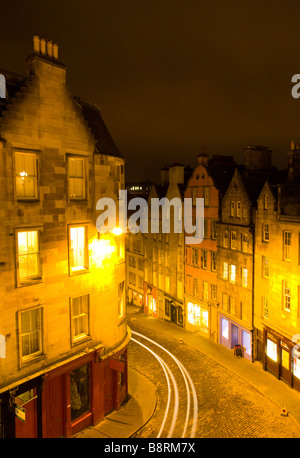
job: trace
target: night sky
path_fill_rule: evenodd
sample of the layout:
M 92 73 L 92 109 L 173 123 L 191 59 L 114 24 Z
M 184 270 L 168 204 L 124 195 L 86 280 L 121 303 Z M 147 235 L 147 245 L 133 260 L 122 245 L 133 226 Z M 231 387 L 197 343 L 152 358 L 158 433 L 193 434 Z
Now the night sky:
M 24 74 L 26 70 L 25 58 L 33 51 L 32 36 L 37 34 L 57 42 L 59 46 L 59 58 L 67 67 L 67 80 L 72 93 L 99 106 L 105 122 L 117 146 L 127 160 L 126 175 L 128 180 L 158 178 L 160 168 L 177 160 L 193 166 L 203 145 L 208 154 L 232 154 L 237 161 L 243 161 L 243 151 L 249 144 L 266 145 L 273 151 L 273 165 L 286 167 L 286 156 L 291 141 L 300 142 L 300 100 L 291 97 L 291 77 L 300 71 L 300 0 L 150 0 L 39 0 L 0 0 L 0 68 Z

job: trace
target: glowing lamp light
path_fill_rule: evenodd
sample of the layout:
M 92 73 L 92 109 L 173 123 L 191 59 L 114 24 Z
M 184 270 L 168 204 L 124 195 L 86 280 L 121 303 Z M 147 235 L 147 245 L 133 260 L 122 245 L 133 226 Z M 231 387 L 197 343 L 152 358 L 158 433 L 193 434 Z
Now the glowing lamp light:
M 112 232 L 113 234 L 117 236 L 121 235 L 123 231 L 122 230 L 120 227 L 117 227 L 113 229 Z
M 24 177 L 28 175 L 27 174 L 24 170 L 23 172 L 20 172 L 20 175 L 24 181 Z

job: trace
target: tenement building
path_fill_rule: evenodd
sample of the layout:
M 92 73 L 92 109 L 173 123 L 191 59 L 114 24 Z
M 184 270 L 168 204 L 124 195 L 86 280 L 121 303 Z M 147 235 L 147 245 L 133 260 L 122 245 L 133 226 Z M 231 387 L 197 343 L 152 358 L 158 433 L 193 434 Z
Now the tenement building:
M 161 184 L 152 186 L 148 197 L 149 227 L 157 221 L 157 232 L 151 231 L 144 235 L 144 309 L 145 313 L 174 323 L 180 326 L 184 326 L 184 251 L 183 217 L 182 207 L 185 186 L 191 172 L 190 168 L 177 162 L 161 170 Z M 160 209 L 159 215 L 155 216 L 151 207 L 153 199 L 158 199 L 162 204 L 164 197 L 171 205 L 164 205 L 164 210 Z M 180 224 L 180 229 L 177 233 L 174 229 L 174 216 Z M 169 228 L 168 232 L 163 229 L 163 220 Z M 176 201 L 180 203 L 179 207 L 172 204 Z
M 218 291 L 220 300 L 219 305 L 219 343 L 231 349 L 237 345 L 242 345 L 244 357 L 252 360 L 256 359 L 253 334 L 254 328 L 253 318 L 254 276 L 255 230 L 255 219 L 257 204 L 257 199 L 267 177 L 271 182 L 277 179 L 277 171 L 271 164 L 271 152 L 266 147 L 250 146 L 245 150 L 245 167 L 237 167 L 223 199 L 220 220 L 218 224 Z
M 66 84 L 66 67 L 58 59 L 58 45 L 34 36 L 34 52 L 27 60 L 27 75 L 23 77 L 2 72 L 6 78 L 6 98 L 1 99 L 0 134 L 0 248 L 0 312 L 0 437 L 69 437 L 81 429 L 98 422 L 109 412 L 120 407 L 127 394 L 127 345 L 130 338 L 125 317 L 125 252 L 122 237 L 98 233 L 96 226 L 96 201 L 103 196 L 116 199 L 118 190 L 124 186 L 124 161 L 111 138 L 97 107 L 87 104 L 72 96 Z
M 300 334 L 299 302 L 300 284 L 300 162 L 300 146 L 292 141 L 291 150 L 288 155 L 288 169 L 286 179 L 274 185 L 266 181 L 258 199 L 258 206 L 256 220 L 255 279 L 254 310 L 254 326 L 257 337 L 256 342 L 258 349 L 258 359 L 262 361 L 264 369 L 269 371 L 296 389 L 300 390 L 300 354 L 299 350 Z
M 218 337 L 218 309 L 219 299 L 217 285 L 217 224 L 220 214 L 220 203 L 236 167 L 232 156 L 214 156 L 209 160 L 207 155 L 203 150 L 198 157 L 198 162 L 187 184 L 184 197 L 192 199 L 192 217 L 195 222 L 196 215 L 196 199 L 201 197 L 204 201 L 204 213 L 203 242 L 196 244 L 185 243 L 185 325 L 186 329 L 199 332 L 205 336 L 217 341 Z

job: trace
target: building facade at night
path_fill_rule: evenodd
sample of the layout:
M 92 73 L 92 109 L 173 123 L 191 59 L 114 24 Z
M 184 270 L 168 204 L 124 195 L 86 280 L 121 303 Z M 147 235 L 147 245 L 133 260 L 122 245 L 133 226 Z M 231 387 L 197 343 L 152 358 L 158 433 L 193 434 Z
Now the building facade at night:
M 254 311 L 254 327 L 257 335 L 258 359 L 262 361 L 264 369 L 269 371 L 292 387 L 300 390 L 300 363 L 299 340 L 300 320 L 299 316 L 300 268 L 300 197 L 299 188 L 300 172 L 299 163 L 300 147 L 292 142 L 291 150 L 288 156 L 288 172 L 286 180 L 276 186 L 266 182 L 259 196 L 256 220 L 255 278 Z
M 170 205 L 166 217 L 170 224 L 170 233 L 163 233 L 162 228 L 162 222 L 160 221 L 158 233 L 150 233 L 144 234 L 144 309 L 145 313 L 160 318 L 170 321 L 180 326 L 184 326 L 184 246 L 183 213 L 181 215 L 182 230 L 179 234 L 174 232 L 174 208 Z M 187 179 L 191 171 L 178 162 L 161 170 L 161 184 L 152 186 L 148 199 L 149 218 L 151 218 L 151 199 L 155 198 L 159 199 L 166 198 L 170 201 L 175 198 L 179 199 L 182 203 Z M 163 216 L 160 211 L 160 218 Z
M 98 423 L 109 412 L 120 407 L 127 394 L 127 345 L 130 338 L 125 315 L 125 257 L 124 240 L 111 235 L 99 235 L 96 226 L 96 203 L 99 198 L 106 196 L 116 199 L 118 190 L 124 187 L 124 160 L 115 146 L 103 122 L 98 108 L 83 102 L 71 95 L 66 83 L 66 68 L 58 59 L 58 45 L 34 36 L 34 52 L 27 60 L 28 74 L 25 78 L 6 73 L 7 99 L 1 99 L 0 136 L 1 235 L 0 284 L 1 297 L 0 342 L 0 437 L 68 437 L 89 425 Z
M 185 198 L 193 198 L 193 209 L 195 213 L 195 198 L 204 198 L 204 228 L 203 241 L 199 244 L 185 245 L 185 328 L 191 330 L 200 332 L 216 341 L 218 337 L 218 306 L 219 300 L 217 282 L 217 224 L 219 219 L 221 198 L 233 173 L 235 164 L 232 157 L 214 156 L 210 161 L 203 151 L 198 157 L 198 164 L 194 170 L 185 190 Z

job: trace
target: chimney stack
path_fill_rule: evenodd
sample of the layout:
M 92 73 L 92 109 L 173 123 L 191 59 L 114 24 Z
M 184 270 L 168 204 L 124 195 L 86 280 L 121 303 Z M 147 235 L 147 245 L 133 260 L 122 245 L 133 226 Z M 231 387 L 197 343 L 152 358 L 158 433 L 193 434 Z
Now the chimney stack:
M 43 37 L 39 37 L 38 35 L 34 35 L 33 38 L 33 46 L 34 54 L 43 56 L 44 57 L 51 59 L 58 60 L 58 45 L 50 40 L 47 40 Z

